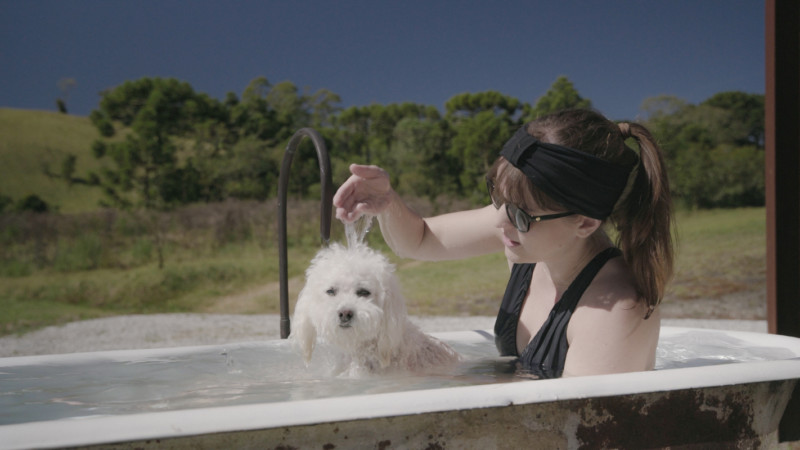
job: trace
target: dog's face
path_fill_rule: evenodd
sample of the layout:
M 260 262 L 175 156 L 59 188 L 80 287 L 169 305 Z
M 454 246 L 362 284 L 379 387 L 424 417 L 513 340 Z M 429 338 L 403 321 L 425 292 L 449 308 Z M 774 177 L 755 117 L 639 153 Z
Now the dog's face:
M 346 248 L 337 244 L 333 244 L 317 253 L 306 272 L 306 283 L 299 296 L 295 309 L 291 338 L 300 346 L 306 360 L 310 360 L 317 337 L 322 341 L 348 352 L 364 351 L 365 346 L 375 345 L 381 360 L 388 359 L 391 348 L 400 344 L 402 329 L 406 313 L 404 300 L 400 294 L 393 266 L 383 255 L 363 245 Z

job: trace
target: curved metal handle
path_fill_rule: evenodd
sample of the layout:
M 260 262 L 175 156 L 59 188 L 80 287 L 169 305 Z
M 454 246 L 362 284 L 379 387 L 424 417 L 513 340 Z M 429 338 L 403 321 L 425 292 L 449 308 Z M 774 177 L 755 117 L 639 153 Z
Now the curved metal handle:
M 282 339 L 286 339 L 290 333 L 289 305 L 288 296 L 288 264 L 286 228 L 286 204 L 288 184 L 288 178 L 294 154 L 300 142 L 306 137 L 311 139 L 316 149 L 320 170 L 321 183 L 320 232 L 322 244 L 327 245 L 330 239 L 333 187 L 332 189 L 330 159 L 324 141 L 319 133 L 311 128 L 302 128 L 293 135 L 286 148 L 279 176 L 278 201 L 278 221 L 280 296 L 280 331 Z

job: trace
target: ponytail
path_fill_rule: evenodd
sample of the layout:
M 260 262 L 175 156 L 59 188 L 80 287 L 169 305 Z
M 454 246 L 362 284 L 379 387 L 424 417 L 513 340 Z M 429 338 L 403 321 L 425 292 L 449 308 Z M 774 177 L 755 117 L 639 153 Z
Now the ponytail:
M 663 154 L 650 133 L 644 126 L 634 123 L 624 123 L 616 124 L 595 111 L 584 109 L 574 109 L 561 111 L 535 120 L 528 125 L 528 132 L 537 139 L 581 150 L 605 160 L 629 167 L 636 165 L 629 175 L 627 185 L 621 194 L 608 220 L 617 230 L 617 246 L 622 250 L 625 260 L 631 271 L 640 301 L 646 302 L 648 311 L 645 317 L 649 317 L 662 299 L 673 272 L 672 209 L 669 184 Z M 559 205 L 528 182 L 525 187 L 532 192 L 537 203 L 544 208 L 558 209 Z M 639 155 L 624 143 L 627 138 L 635 139 L 639 148 Z
M 674 259 L 672 234 L 670 230 L 673 220 L 668 178 L 662 152 L 647 129 L 637 123 L 622 123 L 618 125 L 623 140 L 630 137 L 636 141 L 640 150 L 640 162 L 631 175 L 631 179 L 611 218 L 618 232 L 617 245 L 622 251 L 626 262 L 631 269 L 637 291 L 648 306 L 647 319 L 663 298 L 666 286 L 672 276 Z

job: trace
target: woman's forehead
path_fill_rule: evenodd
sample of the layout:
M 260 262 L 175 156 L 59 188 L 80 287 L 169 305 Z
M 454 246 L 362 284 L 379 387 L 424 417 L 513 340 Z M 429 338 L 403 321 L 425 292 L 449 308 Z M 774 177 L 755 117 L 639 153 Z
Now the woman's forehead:
M 515 168 L 509 164 L 499 167 L 494 181 L 498 199 L 504 202 L 512 203 L 525 209 L 538 206 L 529 187 L 529 183 L 524 183 L 524 175 Z

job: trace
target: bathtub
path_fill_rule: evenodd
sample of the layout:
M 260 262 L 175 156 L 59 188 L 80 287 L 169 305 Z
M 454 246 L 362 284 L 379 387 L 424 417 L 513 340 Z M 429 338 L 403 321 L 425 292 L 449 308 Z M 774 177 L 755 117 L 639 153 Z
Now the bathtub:
M 386 376 L 357 379 L 332 378 L 324 372 L 329 363 L 325 351 L 317 351 L 309 366 L 303 365 L 285 340 L 230 345 L 7 358 L 0 359 L 0 448 L 110 447 L 129 448 L 246 448 L 282 449 L 403 448 L 544 448 L 704 446 L 717 445 L 744 448 L 768 448 L 776 446 L 778 423 L 800 375 L 800 339 L 759 333 L 663 327 L 658 350 L 657 371 L 533 381 L 514 375 L 510 359 L 497 357 L 491 333 L 483 330 L 435 334 L 464 354 L 464 362 L 454 369 L 421 376 Z

